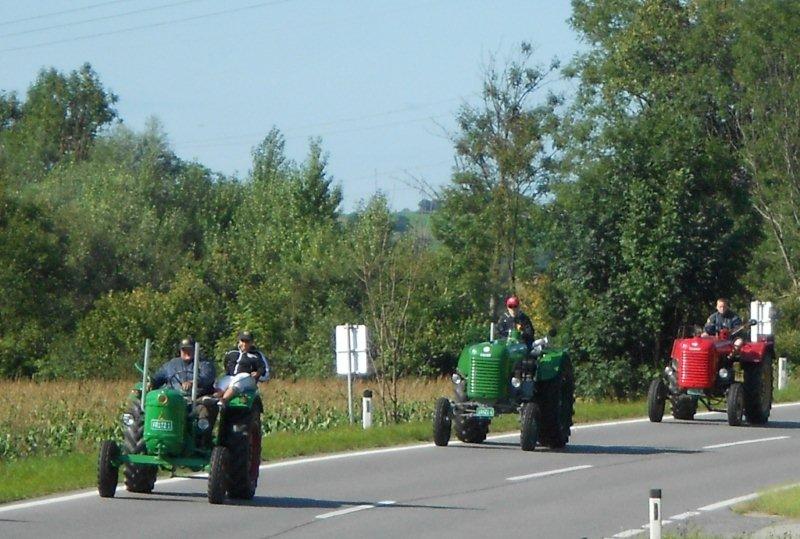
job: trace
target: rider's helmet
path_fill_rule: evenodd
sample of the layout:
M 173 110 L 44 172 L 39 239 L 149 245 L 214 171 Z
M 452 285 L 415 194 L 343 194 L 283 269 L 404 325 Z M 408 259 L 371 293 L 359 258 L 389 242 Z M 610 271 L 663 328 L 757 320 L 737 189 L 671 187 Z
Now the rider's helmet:
M 508 297 L 506 301 L 506 306 L 509 308 L 518 308 L 519 306 L 519 299 L 515 296 L 511 295 L 513 296 Z

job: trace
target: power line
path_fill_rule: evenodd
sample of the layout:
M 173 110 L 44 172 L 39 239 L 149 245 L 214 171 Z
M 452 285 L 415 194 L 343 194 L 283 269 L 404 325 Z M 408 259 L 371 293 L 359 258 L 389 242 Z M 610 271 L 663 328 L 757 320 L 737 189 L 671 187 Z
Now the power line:
M 173 7 L 196 2 L 202 0 L 183 0 L 183 1 L 147 8 L 134 10 L 126 12 L 88 19 L 44 27 L 37 28 L 18 32 L 0 35 L 0 38 L 14 37 L 34 33 L 51 30 L 65 28 L 95 22 L 112 19 L 170 8 Z
M 112 0 L 114 1 L 109 1 L 72 9 L 33 16 L 9 21 L 0 22 L 0 26 L 4 26 L 24 22 L 60 15 L 83 11 L 107 5 L 130 1 L 131 0 Z
M 238 8 L 234 8 L 195 16 L 175 19 L 160 22 L 126 28 L 107 32 L 103 32 L 36 44 L 32 45 L 0 49 L 0 52 L 11 52 L 38 48 L 65 43 L 102 37 L 140 30 L 144 29 L 148 29 L 207 18 L 250 10 L 262 7 L 291 2 L 293 0 L 271 0 L 273 1 L 261 2 Z

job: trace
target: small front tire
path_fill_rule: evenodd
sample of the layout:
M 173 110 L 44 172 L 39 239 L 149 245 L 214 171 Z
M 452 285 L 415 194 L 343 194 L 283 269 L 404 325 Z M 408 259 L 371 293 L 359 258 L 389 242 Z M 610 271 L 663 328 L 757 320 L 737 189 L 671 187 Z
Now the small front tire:
M 731 426 L 738 426 L 742 425 L 742 421 L 744 409 L 744 389 L 742 384 L 737 382 L 732 384 L 729 388 L 727 394 L 727 412 L 728 424 Z
M 100 497 L 107 498 L 114 497 L 118 482 L 119 466 L 113 462 L 119 457 L 120 453 L 119 447 L 116 442 L 107 440 L 101 444 L 98 462 L 98 492 Z
M 530 401 L 522 406 L 520 417 L 521 424 L 520 441 L 522 451 L 531 451 L 535 450 L 536 444 L 538 439 L 539 421 L 539 409 L 536 403 Z
M 449 399 L 442 397 L 436 401 L 433 419 L 433 435 L 435 446 L 444 447 L 448 445 L 451 436 L 452 418 L 452 408 Z
M 223 446 L 216 446 L 212 451 L 209 473 L 207 494 L 209 503 L 214 504 L 222 504 L 225 500 L 226 495 L 228 488 L 228 479 L 227 472 L 229 457 L 228 449 Z
M 666 387 L 663 380 L 660 377 L 652 381 L 649 387 L 647 396 L 648 414 L 649 420 L 652 422 L 657 423 L 662 421 L 665 409 L 666 395 Z

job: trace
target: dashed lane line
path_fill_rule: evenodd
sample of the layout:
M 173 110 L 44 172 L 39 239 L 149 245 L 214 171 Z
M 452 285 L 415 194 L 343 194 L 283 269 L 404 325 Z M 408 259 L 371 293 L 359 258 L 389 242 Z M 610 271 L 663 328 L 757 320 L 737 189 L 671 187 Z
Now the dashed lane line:
M 374 504 L 368 504 L 360 505 L 336 511 L 321 514 L 316 516 L 317 519 L 326 519 L 365 510 L 383 506 L 387 506 L 395 504 L 397 502 L 390 500 L 380 501 Z
M 515 476 L 506 478 L 507 481 L 520 481 L 533 478 L 545 477 L 580 470 L 594 467 L 591 465 L 580 465 L 571 467 L 564 468 L 518 476 Z
M 734 446 L 773 441 L 789 439 L 791 436 L 786 435 L 784 436 L 780 436 L 764 438 L 744 440 L 733 442 L 710 445 L 702 447 L 702 449 L 715 449 Z

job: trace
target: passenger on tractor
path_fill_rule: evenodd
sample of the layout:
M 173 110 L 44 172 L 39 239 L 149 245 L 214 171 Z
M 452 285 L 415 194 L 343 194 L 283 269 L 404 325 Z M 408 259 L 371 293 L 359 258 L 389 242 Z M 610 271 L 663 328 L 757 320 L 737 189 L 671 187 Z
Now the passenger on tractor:
M 195 341 L 190 338 L 184 338 L 181 342 L 179 348 L 179 356 L 168 361 L 155 373 L 151 380 L 151 388 L 156 389 L 166 386 L 186 392 L 190 392 L 193 384 L 194 356 Z M 203 419 L 207 420 L 207 434 L 203 438 L 203 442 L 207 444 L 211 439 L 211 434 L 217 414 L 217 407 L 204 403 L 204 397 L 212 394 L 214 390 L 215 370 L 213 362 L 201 358 L 198 364 L 198 374 L 196 400 L 194 404 L 193 412 L 197 414 L 198 420 Z
M 729 301 L 725 298 L 719 298 L 716 303 L 716 311 L 709 316 L 706 322 L 702 336 L 706 336 L 717 335 L 722 329 L 733 330 L 740 328 L 743 324 L 742 319 L 734 312 L 729 308 Z M 734 342 L 734 347 L 736 351 L 743 345 L 743 338 L 737 337 Z
M 252 333 L 248 331 L 241 331 L 238 336 L 238 347 L 226 353 L 224 360 L 225 374 L 217 384 L 218 391 L 214 394 L 220 397 L 219 404 L 223 408 L 234 396 L 250 389 L 255 389 L 258 381 L 266 383 L 269 379 L 269 364 L 265 355 L 254 346 Z
M 498 334 L 501 338 L 509 336 L 511 330 L 516 330 L 520 332 L 522 340 L 524 341 L 530 350 L 534 340 L 534 329 L 530 318 L 523 312 L 519 309 L 519 299 L 515 296 L 510 296 L 506 301 L 507 310 L 501 316 L 497 324 L 498 330 Z

